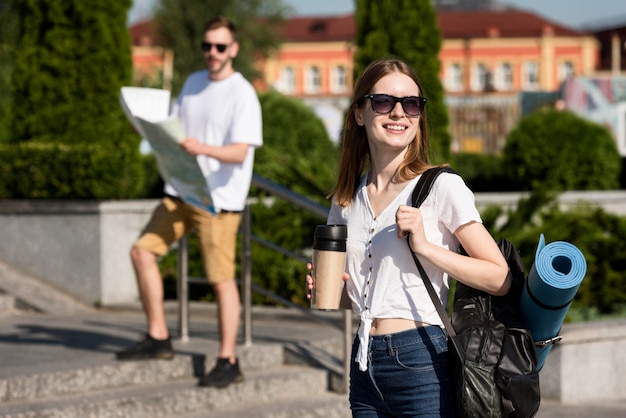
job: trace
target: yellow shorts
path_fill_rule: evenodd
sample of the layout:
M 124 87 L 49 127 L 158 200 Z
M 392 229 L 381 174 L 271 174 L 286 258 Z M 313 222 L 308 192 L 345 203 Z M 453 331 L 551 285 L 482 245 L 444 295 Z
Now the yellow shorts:
M 134 246 L 147 250 L 159 256 L 164 256 L 168 251 L 170 246 L 181 238 L 192 229 L 198 235 L 205 273 L 210 284 L 215 284 L 235 278 L 236 241 L 242 213 L 236 212 L 222 212 L 215 215 L 188 204 L 175 197 L 166 196 L 152 214 L 151 218 Z

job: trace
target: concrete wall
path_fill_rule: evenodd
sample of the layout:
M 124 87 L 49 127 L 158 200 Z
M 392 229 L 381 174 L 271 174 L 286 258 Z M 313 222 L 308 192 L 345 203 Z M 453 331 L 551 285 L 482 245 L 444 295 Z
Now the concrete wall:
M 140 200 L 95 202 L 85 201 L 47 201 L 26 200 L 22 201 L 0 201 L 0 261 L 50 285 L 89 305 L 98 304 L 107 305 L 137 301 L 138 296 L 134 276 L 128 253 L 132 244 L 149 218 L 159 200 Z M 626 215 L 626 191 L 609 191 L 605 192 L 567 192 L 560 196 L 561 205 L 568 206 L 583 201 L 599 205 L 616 214 Z M 477 193 L 476 198 L 477 207 L 483 208 L 491 203 L 514 208 L 522 193 Z
M 591 401 L 596 402 L 606 400 L 618 400 L 626 398 L 626 333 L 626 320 L 591 322 L 564 325 L 562 330 L 563 340 L 551 350 L 540 373 L 540 381 L 542 398 L 558 400 L 563 403 L 580 404 Z
M 158 200 L 90 202 L 41 201 L 30 200 L 26 201 L 0 201 L 0 260 L 23 272 L 52 286 L 89 305 L 101 304 L 106 305 L 138 300 L 138 294 L 129 255 L 130 247 L 147 221 Z

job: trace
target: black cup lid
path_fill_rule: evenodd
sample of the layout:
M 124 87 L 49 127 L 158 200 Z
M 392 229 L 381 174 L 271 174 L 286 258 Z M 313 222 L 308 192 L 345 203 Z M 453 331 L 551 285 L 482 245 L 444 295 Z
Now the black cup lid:
M 347 225 L 318 225 L 315 230 L 315 239 L 330 240 L 347 240 Z

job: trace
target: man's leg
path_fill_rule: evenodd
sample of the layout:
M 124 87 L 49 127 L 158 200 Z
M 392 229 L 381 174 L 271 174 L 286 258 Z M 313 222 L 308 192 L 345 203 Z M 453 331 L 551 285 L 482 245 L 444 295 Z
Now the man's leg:
M 163 299 L 164 295 L 163 284 L 158 264 L 158 256 L 166 254 L 171 243 L 178 240 L 185 232 L 185 216 L 181 202 L 177 199 L 166 197 L 155 210 L 148 224 L 139 238 L 130 251 L 130 255 L 135 273 L 143 309 L 146 317 L 148 330 L 144 339 L 137 344 L 116 354 L 118 359 L 129 360 L 151 358 L 172 358 L 174 354 L 168 332 L 165 316 Z
M 134 246 L 131 250 L 131 258 L 135 272 L 142 304 L 148 325 L 148 331 L 143 340 L 132 346 L 116 353 L 116 357 L 121 360 L 160 359 L 172 359 L 174 354 L 165 319 L 163 300 L 163 286 L 157 262 L 157 256 L 148 250 Z
M 169 335 L 166 323 L 163 300 L 164 296 L 163 284 L 157 261 L 157 256 L 150 251 L 136 247 L 131 248 L 131 258 L 135 273 L 143 309 L 146 316 L 148 328 L 148 334 L 153 338 L 159 340 L 167 339 Z
M 208 374 L 200 378 L 198 384 L 201 386 L 225 387 L 233 383 L 240 382 L 244 380 L 235 351 L 239 324 L 240 310 L 240 302 L 239 293 L 236 281 L 234 279 L 216 283 L 213 286 L 217 296 L 218 312 L 218 321 L 220 340 L 220 348 L 216 364 Z
M 235 352 L 240 318 L 240 297 L 238 287 L 235 279 L 215 284 L 214 288 L 217 297 L 218 311 L 218 319 L 220 338 L 220 343 L 219 358 L 225 359 L 229 359 L 230 363 L 234 364 L 236 360 L 236 356 Z
M 199 380 L 199 386 L 225 387 L 233 383 L 243 381 L 244 377 L 240 370 L 236 354 L 236 346 L 240 314 L 240 299 L 238 287 L 234 278 L 235 274 L 236 243 L 238 227 L 241 219 L 240 214 L 221 213 L 214 217 L 204 217 L 197 227 L 203 253 L 203 259 L 207 276 L 215 291 L 217 300 L 220 347 L 216 364 L 210 372 Z

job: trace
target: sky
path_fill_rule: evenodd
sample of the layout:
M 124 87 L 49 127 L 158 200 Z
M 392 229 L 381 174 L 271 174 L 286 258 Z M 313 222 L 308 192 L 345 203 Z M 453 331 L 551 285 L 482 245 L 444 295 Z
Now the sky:
M 626 24 L 626 1 L 622 0 L 501 0 L 504 4 L 534 12 L 549 20 L 577 29 L 603 27 Z M 355 0 L 283 0 L 284 3 L 292 7 L 295 15 L 340 15 L 354 12 Z M 134 5 L 129 15 L 130 22 L 149 17 L 151 6 L 158 0 L 134 0 Z
M 616 23 L 621 24 L 626 23 L 626 1 L 622 0 L 500 0 L 505 4 L 534 12 L 548 19 L 577 29 L 581 29 Z M 354 11 L 354 0 L 282 0 L 287 4 L 291 5 L 299 15 L 326 15 L 350 13 Z

